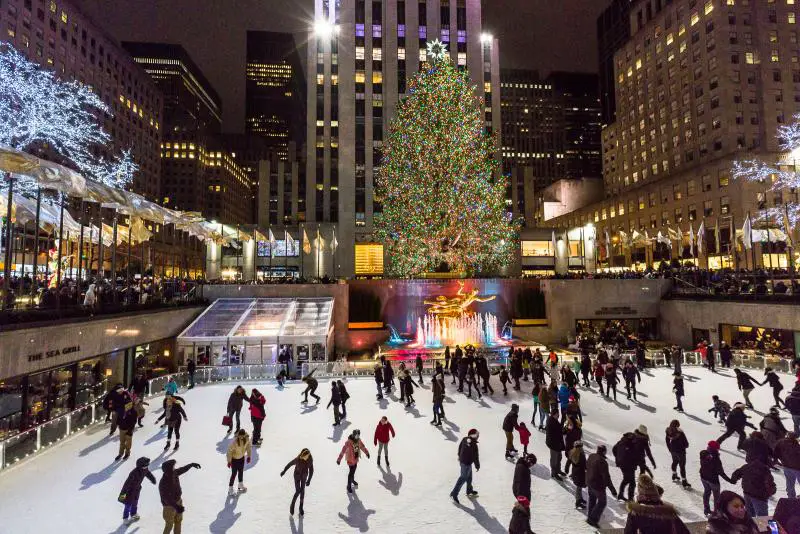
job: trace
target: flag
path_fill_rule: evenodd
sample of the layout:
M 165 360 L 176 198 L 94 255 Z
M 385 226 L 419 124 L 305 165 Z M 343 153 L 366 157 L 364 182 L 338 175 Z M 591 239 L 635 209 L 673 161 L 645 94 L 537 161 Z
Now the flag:
M 670 240 L 681 241 L 681 232 L 677 231 L 673 229 L 669 226 L 667 226 L 667 236 L 668 234 Z
M 271 229 L 271 227 L 268 232 L 268 234 L 270 245 L 270 257 L 275 257 L 276 255 L 276 242 L 275 237 Z
M 689 240 L 690 248 L 693 252 L 694 248 L 694 243 L 695 241 L 694 236 L 693 225 L 690 221 L 689 236 Z
M 288 232 L 285 228 L 285 244 L 286 256 L 294 256 L 295 242 L 293 238 Z
M 338 242 L 336 238 L 336 235 L 335 230 L 334 228 L 331 244 L 331 251 L 334 252 L 335 252 L 338 246 Z
M 642 238 L 642 234 L 641 234 L 636 230 L 634 229 L 631 236 L 631 239 L 634 243 L 638 241 Z
M 667 246 L 671 249 L 672 249 L 672 241 L 659 230 L 658 235 L 657 233 L 656 241 L 659 243 L 665 244 Z
M 303 253 L 306 254 L 311 254 L 311 244 L 309 239 L 305 228 L 303 228 L 302 233 L 302 243 Z
M 630 246 L 630 242 L 628 234 L 622 230 L 619 230 L 620 241 L 623 246 L 628 247 Z
M 698 254 L 703 254 L 703 247 L 705 235 L 705 230 L 704 221 L 702 221 L 697 233 L 697 242 Z
M 717 216 L 717 219 L 715 223 L 714 235 L 715 239 L 715 250 L 717 254 L 721 254 L 720 230 L 719 225 L 719 219 Z
M 554 258 L 557 254 L 556 241 L 556 237 L 554 229 L 551 233 L 551 242 L 553 254 Z
M 748 213 L 744 222 L 742 230 L 742 241 L 745 249 L 748 250 L 752 248 L 752 225 L 749 213 Z

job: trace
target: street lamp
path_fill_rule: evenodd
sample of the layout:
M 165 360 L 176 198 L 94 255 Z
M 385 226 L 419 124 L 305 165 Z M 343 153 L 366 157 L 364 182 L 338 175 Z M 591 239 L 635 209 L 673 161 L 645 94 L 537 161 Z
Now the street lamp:
M 482 44 L 487 45 L 491 44 L 493 40 L 493 35 L 487 32 L 485 32 L 480 34 L 480 40 Z
M 324 19 L 320 19 L 315 22 L 314 27 L 314 32 L 317 36 L 326 38 L 330 38 L 334 33 L 338 32 L 338 26 L 333 25 L 329 20 Z

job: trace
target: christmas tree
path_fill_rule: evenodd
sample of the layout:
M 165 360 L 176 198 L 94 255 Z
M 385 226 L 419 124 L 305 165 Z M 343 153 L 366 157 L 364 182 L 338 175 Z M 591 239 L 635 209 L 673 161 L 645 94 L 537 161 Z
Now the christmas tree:
M 466 72 L 460 72 L 450 63 L 447 52 L 439 42 L 427 46 L 431 60 L 409 83 L 408 96 L 400 102 L 387 139 L 377 182 L 378 199 L 383 203 L 383 214 L 375 219 L 376 234 L 388 251 L 390 275 L 410 277 L 437 270 L 449 270 L 471 274 L 490 271 L 511 261 L 516 231 L 505 209 L 506 184 L 495 176 L 498 165 L 493 156 L 495 150 L 494 139 L 484 131 L 483 102 L 478 98 Z

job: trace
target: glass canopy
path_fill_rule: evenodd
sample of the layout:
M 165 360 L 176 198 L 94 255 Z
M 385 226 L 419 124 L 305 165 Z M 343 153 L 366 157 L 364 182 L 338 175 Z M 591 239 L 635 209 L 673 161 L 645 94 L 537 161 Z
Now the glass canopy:
M 207 344 L 240 344 L 245 343 L 290 344 L 294 345 L 315 343 L 326 344 L 332 333 L 333 298 L 243 298 L 241 299 L 218 299 L 178 336 L 178 345 Z

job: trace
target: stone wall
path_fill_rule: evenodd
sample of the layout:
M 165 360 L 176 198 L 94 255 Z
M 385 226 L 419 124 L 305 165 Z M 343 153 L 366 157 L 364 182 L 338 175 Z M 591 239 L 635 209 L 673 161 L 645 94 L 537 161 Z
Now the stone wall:
M 87 321 L 8 331 L 0 333 L 0 380 L 65 365 L 96 356 L 117 352 L 123 349 L 176 336 L 205 309 L 201 306 L 110 317 L 98 317 Z

